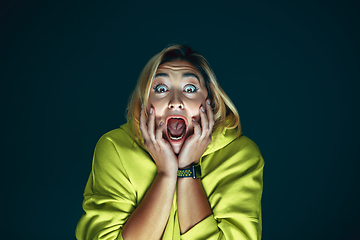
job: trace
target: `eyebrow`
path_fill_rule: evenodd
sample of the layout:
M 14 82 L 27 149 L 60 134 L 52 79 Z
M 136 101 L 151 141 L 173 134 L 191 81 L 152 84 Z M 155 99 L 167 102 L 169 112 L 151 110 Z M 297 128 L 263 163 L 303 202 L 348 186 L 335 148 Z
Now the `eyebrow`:
M 198 76 L 192 73 L 185 73 L 181 76 L 186 77 L 195 77 L 199 82 L 200 85 L 200 80 Z
M 159 77 L 169 77 L 169 75 L 165 73 L 157 73 L 154 78 Z
M 190 73 L 186 73 L 182 74 L 183 79 L 184 78 L 189 77 L 195 77 L 198 81 L 200 85 L 200 80 L 198 76 L 196 74 Z M 168 77 L 170 76 L 166 73 L 157 73 L 154 78 L 159 77 Z

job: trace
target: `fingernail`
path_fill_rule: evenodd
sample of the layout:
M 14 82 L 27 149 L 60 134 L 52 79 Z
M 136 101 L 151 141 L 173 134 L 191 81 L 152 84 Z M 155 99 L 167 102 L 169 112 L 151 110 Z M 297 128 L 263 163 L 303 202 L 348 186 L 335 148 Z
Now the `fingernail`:
M 196 121 L 194 117 L 193 116 L 192 120 L 194 123 Z
M 141 111 L 143 108 L 143 103 L 141 106 Z
M 154 113 L 153 112 L 153 108 L 150 109 L 150 114 Z
M 204 112 L 205 112 L 205 110 L 203 106 L 201 106 L 201 111 Z
M 160 126 L 164 125 L 163 124 L 162 120 L 159 125 Z
M 209 106 L 210 104 L 211 103 L 209 99 L 206 101 Z

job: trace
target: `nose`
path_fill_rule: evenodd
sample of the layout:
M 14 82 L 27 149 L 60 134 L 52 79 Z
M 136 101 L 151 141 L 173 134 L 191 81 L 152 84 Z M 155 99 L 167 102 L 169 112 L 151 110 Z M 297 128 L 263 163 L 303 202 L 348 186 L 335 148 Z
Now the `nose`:
M 169 108 L 172 109 L 183 109 L 184 108 L 182 103 L 181 102 L 177 103 L 175 103 L 175 104 L 170 102 L 169 104 Z
M 172 110 L 179 109 L 181 110 L 184 109 L 184 105 L 182 101 L 175 95 L 176 96 L 172 96 L 174 97 L 170 99 L 168 106 L 169 109 L 174 109 Z

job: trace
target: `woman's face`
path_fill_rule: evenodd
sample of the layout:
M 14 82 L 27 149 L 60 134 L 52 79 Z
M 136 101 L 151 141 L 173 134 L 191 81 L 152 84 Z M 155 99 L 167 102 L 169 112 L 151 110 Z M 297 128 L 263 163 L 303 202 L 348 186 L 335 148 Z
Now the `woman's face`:
M 152 107 L 155 109 L 155 116 L 156 126 L 159 126 L 161 120 L 165 125 L 165 129 L 163 135 L 164 138 L 168 140 L 177 155 L 187 137 L 193 134 L 193 130 L 192 119 L 195 119 L 195 121 L 200 122 L 199 110 L 202 105 L 205 109 L 205 104 L 208 94 L 203 77 L 199 71 L 193 65 L 186 61 L 182 60 L 176 60 L 164 63 L 158 67 L 154 80 L 151 87 L 148 104 L 148 110 Z

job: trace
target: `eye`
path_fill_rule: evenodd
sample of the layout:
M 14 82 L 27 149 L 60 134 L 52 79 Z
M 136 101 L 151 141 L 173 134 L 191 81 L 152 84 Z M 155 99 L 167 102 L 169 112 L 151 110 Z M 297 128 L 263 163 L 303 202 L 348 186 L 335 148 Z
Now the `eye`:
M 166 85 L 162 84 L 158 84 L 153 88 L 155 92 L 159 93 L 163 93 L 168 91 L 168 87 Z
M 196 85 L 191 84 L 189 84 L 184 87 L 184 91 L 188 93 L 193 93 L 199 90 L 200 89 L 195 86 Z

